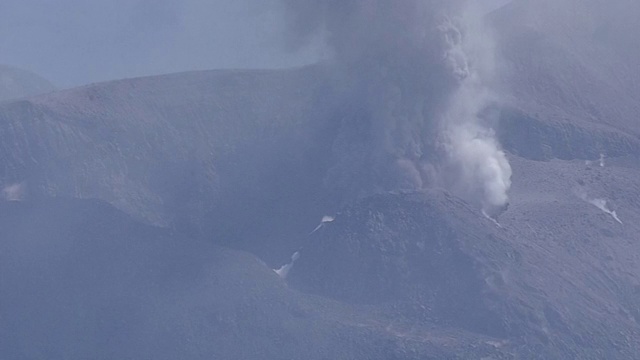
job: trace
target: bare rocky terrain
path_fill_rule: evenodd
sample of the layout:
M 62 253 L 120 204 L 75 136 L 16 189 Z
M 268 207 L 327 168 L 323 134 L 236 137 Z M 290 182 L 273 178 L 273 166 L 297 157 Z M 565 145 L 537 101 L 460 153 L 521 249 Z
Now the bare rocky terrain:
M 640 149 L 637 23 L 640 8 L 631 2 L 619 1 L 624 11 L 596 0 L 555 2 L 517 0 L 487 16 L 497 35 L 502 71 L 498 81 L 505 94 L 495 129 L 513 170 L 509 206 L 493 220 L 477 207 L 444 189 L 381 191 L 355 197 L 346 195 L 331 176 L 337 162 L 350 152 L 336 145 L 340 131 L 360 132 L 357 121 L 365 105 L 344 100 L 345 89 L 334 87 L 335 70 L 329 63 L 288 70 L 204 71 L 113 81 L 0 103 L 0 181 L 5 199 L 0 205 L 0 356 L 9 359 L 159 358 L 296 359 L 635 359 L 640 351 Z M 273 271 L 288 262 L 294 251 L 300 255 L 284 280 Z M 313 231 L 325 214 L 332 218 Z M 577 13 L 583 22 L 566 21 Z

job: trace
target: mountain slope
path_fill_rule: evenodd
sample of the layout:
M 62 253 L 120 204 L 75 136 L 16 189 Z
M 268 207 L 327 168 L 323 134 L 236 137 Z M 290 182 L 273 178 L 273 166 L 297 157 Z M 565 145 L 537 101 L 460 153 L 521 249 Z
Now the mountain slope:
M 373 304 L 392 304 L 401 310 L 399 316 L 458 328 L 495 337 L 521 358 L 543 358 L 547 359 L 592 358 L 630 359 L 640 350 L 639 303 L 635 300 L 640 282 L 640 245 L 636 240 L 640 218 L 639 169 L 611 164 L 603 168 L 587 167 L 581 162 L 554 161 L 548 164 L 514 158 L 514 166 L 519 182 L 514 186 L 510 208 L 501 215 L 499 225 L 450 195 L 442 192 L 387 194 L 369 198 L 347 207 L 309 239 L 291 273 L 291 283 L 302 290 L 350 302 Z M 609 210 L 616 212 L 614 217 L 596 206 L 603 204 Z
M 233 224 L 236 218 L 250 214 L 256 207 L 272 206 L 274 195 L 286 205 L 276 205 L 273 216 L 288 216 L 296 218 L 308 211 L 309 203 L 321 201 L 318 189 L 322 187 L 323 162 L 317 158 L 325 153 L 316 148 L 330 146 L 316 141 L 326 130 L 326 119 L 332 116 L 334 94 L 327 92 L 323 67 L 280 71 L 221 71 L 199 72 L 126 80 L 94 85 L 5 104 L 0 110 L 0 135 L 2 151 L 0 178 L 3 184 L 23 183 L 31 197 L 58 196 L 103 199 L 137 218 L 155 224 L 176 227 L 195 236 L 201 236 L 201 227 L 211 219 L 220 219 L 219 224 Z M 241 226 L 230 230 L 216 229 L 227 242 L 242 240 Z M 315 210 L 314 218 L 323 212 Z
M 639 55 L 637 33 L 640 29 L 634 19 L 640 15 L 640 8 L 636 2 L 591 0 L 542 1 L 516 0 L 492 14 L 489 20 L 496 31 L 500 51 L 503 58 L 506 91 L 512 94 L 515 107 L 519 107 L 532 116 L 556 122 L 569 123 L 598 128 L 613 127 L 636 137 L 640 134 L 636 118 L 640 108 L 640 89 L 637 85 L 640 77 L 637 71 Z
M 0 352 L 3 359 L 111 359 L 115 358 L 194 359 L 278 359 L 282 358 L 309 359 L 417 359 L 466 358 L 470 351 L 499 356 L 500 352 L 491 345 L 492 338 L 462 331 L 424 326 L 416 327 L 410 322 L 396 321 L 386 312 L 348 306 L 291 291 L 275 273 L 251 255 L 184 238 L 170 231 L 141 224 L 106 204 L 95 201 L 56 199 L 37 202 L 0 202 L 0 336 L 2 344 Z

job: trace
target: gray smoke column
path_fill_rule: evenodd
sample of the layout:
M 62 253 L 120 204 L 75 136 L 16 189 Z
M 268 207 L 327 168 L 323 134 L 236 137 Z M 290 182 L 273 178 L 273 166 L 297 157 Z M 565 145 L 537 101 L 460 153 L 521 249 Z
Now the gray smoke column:
M 458 87 L 453 92 L 445 111 L 440 119 L 441 129 L 445 135 L 447 162 L 453 169 L 447 176 L 455 175 L 447 183 L 454 185 L 454 190 L 466 197 L 480 201 L 484 211 L 491 213 L 504 207 L 508 202 L 508 192 L 510 188 L 512 171 L 505 154 L 501 149 L 493 131 L 480 116 L 488 105 L 499 102 L 490 85 L 495 71 L 495 64 L 492 38 L 479 22 L 478 13 L 471 7 L 467 7 L 458 26 L 444 25 L 448 30 L 447 40 L 448 48 L 445 59 L 449 64 L 451 73 L 458 74 L 460 80 Z
M 327 185 L 355 193 L 397 189 L 414 189 L 435 186 L 448 188 L 490 213 L 507 205 L 511 174 L 509 164 L 489 125 L 490 119 L 480 117 L 497 99 L 489 87 L 493 72 L 493 50 L 491 38 L 482 27 L 481 14 L 465 1 L 451 0 L 284 0 L 291 22 L 290 41 L 295 46 L 301 46 L 323 35 L 336 72 L 336 88 L 345 93 L 346 114 L 339 119 L 340 130 L 332 147 L 337 162 L 327 176 Z

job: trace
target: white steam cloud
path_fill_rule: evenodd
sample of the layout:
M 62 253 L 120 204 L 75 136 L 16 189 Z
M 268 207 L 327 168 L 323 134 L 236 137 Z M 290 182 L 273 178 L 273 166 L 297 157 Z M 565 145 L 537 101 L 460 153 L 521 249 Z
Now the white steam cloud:
M 473 124 L 468 125 L 452 129 L 450 152 L 450 159 L 458 169 L 459 179 L 457 180 L 456 189 L 467 197 L 473 197 L 475 193 L 480 197 L 483 209 L 489 213 L 508 204 L 508 191 L 511 185 L 511 177 L 512 171 L 504 153 L 497 143 L 491 131 L 480 128 Z
M 319 230 L 328 223 L 335 221 L 335 217 L 334 216 L 324 215 L 320 223 L 309 235 L 313 234 Z
M 493 42 L 474 14 L 479 14 L 474 10 L 469 10 L 461 23 L 462 31 L 451 23 L 444 27 L 449 49 L 445 57 L 452 71 L 460 80 L 459 88 L 454 92 L 448 108 L 443 115 L 443 127 L 447 135 L 446 144 L 449 163 L 453 165 L 455 177 L 453 184 L 457 192 L 468 198 L 477 198 L 481 203 L 484 212 L 492 213 L 508 204 L 508 194 L 511 184 L 512 170 L 505 154 L 501 149 L 493 130 L 484 124 L 479 115 L 489 104 L 497 102 L 495 94 L 491 91 L 490 80 L 494 75 Z
M 2 189 L 2 199 L 9 201 L 22 201 L 25 195 L 25 188 L 24 184 L 19 183 L 13 184 L 6 186 Z
M 611 216 L 616 221 L 621 224 L 623 224 L 622 222 L 617 215 L 616 211 L 613 211 L 608 208 L 607 201 L 603 199 L 596 198 L 594 199 L 589 199 L 588 202 Z
M 286 279 L 289 273 L 293 267 L 295 263 L 299 258 L 300 257 L 300 253 L 299 252 L 295 252 L 292 256 L 291 258 L 291 262 L 284 265 L 278 269 L 274 269 L 273 271 L 279 276 L 283 279 Z
M 482 208 L 485 212 L 494 215 L 507 205 L 511 179 L 511 168 L 485 115 L 487 108 L 496 103 L 497 96 L 491 89 L 491 81 L 494 75 L 494 49 L 491 37 L 482 24 L 483 11 L 462 0 L 284 0 L 292 20 L 291 41 L 300 45 L 319 33 L 325 34 L 327 46 L 334 55 L 333 64 L 341 76 L 336 88 L 345 89 L 346 107 L 352 112 L 343 116 L 334 145 L 337 162 L 328 175 L 327 184 L 353 192 L 406 189 L 440 186 L 447 188 Z
M 605 155 L 601 153 L 598 161 L 591 161 L 589 160 L 585 161 L 585 165 L 588 167 L 592 166 L 594 163 L 598 163 L 596 164 L 601 167 L 605 167 Z
M 596 207 L 605 213 L 611 216 L 614 220 L 620 224 L 624 224 L 619 218 L 615 210 L 611 210 L 608 205 L 606 200 L 599 198 L 592 198 L 588 196 L 586 191 L 584 188 L 580 188 L 575 190 L 575 194 L 581 199 L 586 202 Z

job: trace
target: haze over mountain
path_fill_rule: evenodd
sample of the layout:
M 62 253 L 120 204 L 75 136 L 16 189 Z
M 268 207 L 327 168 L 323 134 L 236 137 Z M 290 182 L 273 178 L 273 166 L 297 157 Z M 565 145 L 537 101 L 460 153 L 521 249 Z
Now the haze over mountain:
M 14 99 L 51 92 L 56 89 L 50 82 L 33 73 L 23 70 L 7 66 L 0 65 L 0 101 Z
M 218 0 L 214 2 L 203 0 L 109 0 L 82 1 L 70 0 L 4 0 L 0 5 L 0 63 L 18 66 L 42 75 L 64 88 L 101 81 L 192 70 L 255 68 L 281 68 L 312 63 L 325 56 L 321 47 L 313 46 L 294 53 L 281 44 L 284 28 L 282 5 L 279 0 Z M 500 0 L 477 0 L 487 11 L 505 2 Z
M 63 0 L 56 1 L 40 0 L 4 0 L 0 5 L 0 62 L 21 67 L 43 75 L 61 87 L 70 87 L 101 81 L 182 71 L 224 68 L 280 68 L 309 63 L 317 57 L 313 50 L 296 54 L 286 53 L 281 45 L 282 17 L 278 0 L 218 0 L 214 1 L 196 0 L 131 0 L 89 1 Z
M 287 1 L 261 8 L 282 20 L 283 47 L 324 61 L 300 67 L 264 70 L 205 70 L 105 82 L 0 103 L 0 345 L 0 357 L 10 359 L 160 358 L 299 359 L 635 359 L 640 351 L 640 145 L 638 74 L 638 4 L 623 0 L 517 0 L 478 7 L 461 0 Z M 161 7 L 170 18 L 190 9 L 208 10 L 194 3 L 133 3 L 103 6 L 116 12 Z M 132 63 L 146 61 L 139 52 L 112 73 L 80 70 L 76 79 L 134 74 Z M 153 33 L 138 40 L 149 47 L 161 35 Z M 229 57 L 230 64 L 253 66 Z M 169 26 L 172 37 L 185 35 Z

